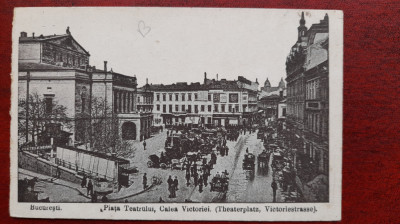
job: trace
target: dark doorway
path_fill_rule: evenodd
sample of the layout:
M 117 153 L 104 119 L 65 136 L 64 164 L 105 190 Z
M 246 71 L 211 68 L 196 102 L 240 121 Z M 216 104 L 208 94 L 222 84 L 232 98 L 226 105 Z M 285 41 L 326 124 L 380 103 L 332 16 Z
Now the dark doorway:
M 125 122 L 122 126 L 122 139 L 125 140 L 136 140 L 136 125 L 134 123 L 130 122 Z

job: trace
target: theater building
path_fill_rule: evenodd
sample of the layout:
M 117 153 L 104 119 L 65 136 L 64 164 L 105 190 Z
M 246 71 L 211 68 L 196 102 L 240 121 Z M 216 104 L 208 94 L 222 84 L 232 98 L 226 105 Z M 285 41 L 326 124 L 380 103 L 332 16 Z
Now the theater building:
M 70 125 L 60 125 L 63 131 L 69 133 L 68 145 L 83 145 L 87 148 L 90 141 L 94 121 L 101 119 L 113 119 L 118 121 L 118 135 L 128 140 L 139 140 L 146 126 L 142 124 L 143 117 L 137 112 L 136 101 L 136 90 L 137 86 L 136 77 L 120 74 L 107 69 L 107 62 L 104 63 L 104 69 L 97 69 L 89 64 L 90 55 L 73 37 L 68 27 L 66 34 L 45 36 L 41 35 L 37 36 L 28 36 L 26 32 L 22 32 L 19 40 L 18 63 L 18 97 L 21 102 L 34 95 L 46 102 L 46 112 L 52 113 L 52 108 L 55 104 L 63 106 L 69 120 L 71 120 Z M 37 137 L 44 130 L 39 130 L 29 136 L 28 141 L 35 141 Z M 19 111 L 25 109 L 19 107 Z M 21 120 L 25 119 L 25 115 Z

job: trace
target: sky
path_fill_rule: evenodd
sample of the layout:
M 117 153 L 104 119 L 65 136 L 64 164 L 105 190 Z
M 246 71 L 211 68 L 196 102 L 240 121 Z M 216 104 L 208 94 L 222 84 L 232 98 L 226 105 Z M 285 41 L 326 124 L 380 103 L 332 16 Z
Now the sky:
M 268 78 L 273 86 L 277 86 L 281 78 L 286 78 L 285 65 L 286 59 L 291 47 L 297 41 L 297 29 L 302 10 L 305 12 L 306 25 L 308 29 L 313 23 L 318 23 L 328 11 L 309 10 L 259 9 L 182 8 L 137 8 L 131 7 L 121 8 L 85 8 L 19 8 L 15 10 L 13 36 L 16 41 L 20 32 L 25 31 L 30 37 L 34 31 L 35 36 L 43 35 L 64 34 L 68 25 L 72 35 L 90 54 L 90 65 L 103 69 L 103 61 L 108 61 L 108 68 L 116 72 L 131 76 L 136 75 L 139 86 L 145 85 L 147 77 L 150 84 L 170 84 L 176 82 L 202 82 L 206 71 L 208 78 L 224 78 L 232 80 L 241 75 L 252 81 L 258 80 L 261 87 Z

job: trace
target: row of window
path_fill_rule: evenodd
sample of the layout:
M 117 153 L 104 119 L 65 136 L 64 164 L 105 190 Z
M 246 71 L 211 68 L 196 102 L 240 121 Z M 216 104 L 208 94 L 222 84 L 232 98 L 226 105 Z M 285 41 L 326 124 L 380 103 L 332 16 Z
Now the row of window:
M 181 105 L 168 105 L 168 111 L 167 109 L 167 105 L 162 105 L 162 112 L 165 113 L 170 112 L 168 113 L 175 112 L 181 112 L 198 113 L 200 109 L 200 112 L 205 112 L 206 110 L 206 105 L 200 105 L 200 108 L 199 107 L 199 105 L 194 105 L 194 111 L 192 111 L 192 105 Z M 216 104 L 214 105 L 207 105 L 207 111 L 210 112 L 239 112 L 239 105 L 234 105 L 230 104 L 226 106 L 226 105 L 221 104 L 221 105 Z M 161 105 L 157 103 L 156 107 L 156 111 L 161 111 Z M 174 108 L 175 110 L 172 109 Z
M 187 96 L 187 101 L 192 101 L 192 95 L 194 95 L 194 100 L 198 100 L 198 95 L 197 93 L 191 94 L 193 93 L 179 93 L 181 94 L 175 93 L 176 94 L 169 93 L 168 96 L 169 101 L 173 101 L 173 98 L 176 101 L 186 101 L 186 94 Z M 167 94 L 163 93 L 165 94 L 162 94 L 162 102 L 163 101 L 167 101 Z M 160 93 L 156 94 L 156 99 L 157 101 L 161 101 L 160 99 L 161 95 Z M 209 94 L 209 100 L 211 100 L 211 96 Z
M 73 66 L 81 67 L 80 66 L 81 64 L 84 65 L 86 64 L 85 60 L 86 60 L 85 58 L 75 57 L 75 55 L 67 54 L 63 53 L 53 52 L 53 56 L 54 62 L 64 62 Z
M 316 147 L 311 143 L 306 143 L 305 152 L 311 159 L 317 162 L 318 167 L 319 171 L 324 172 L 322 173 L 327 173 L 329 169 L 329 161 L 327 153 L 325 153 Z
M 306 87 L 306 99 L 310 100 L 319 99 L 320 96 L 319 79 L 317 79 L 307 82 Z
M 156 96 L 156 101 L 167 101 L 167 97 L 168 97 L 168 101 L 190 101 L 194 100 L 195 101 L 199 100 L 199 98 L 198 93 L 168 93 L 170 94 L 165 93 L 159 94 L 161 93 L 157 93 Z M 219 93 L 216 93 L 212 94 L 208 94 L 207 99 L 208 101 L 219 102 L 228 102 L 228 97 L 230 103 L 238 103 L 239 101 L 239 94 L 237 93 L 223 94 Z M 244 96 L 243 97 L 243 101 L 247 101 L 247 95 L 246 95 Z M 258 99 L 254 96 L 251 100 L 255 101 Z M 201 98 L 200 100 L 204 100 L 206 99 Z
M 304 105 L 302 104 L 297 104 L 291 105 L 293 104 L 289 104 L 288 103 L 287 108 L 288 111 L 287 111 L 289 115 L 293 116 L 298 119 L 302 119 L 304 114 L 304 107 L 303 109 Z
M 297 80 L 292 83 L 288 84 L 287 89 L 287 95 L 288 97 L 300 95 L 304 93 L 304 89 L 303 91 L 304 85 L 302 79 L 298 79 L 300 80 Z
M 152 97 L 139 97 L 141 96 L 137 97 L 137 103 L 141 103 L 150 104 L 154 103 L 152 101 Z
M 309 113 L 311 114 L 307 114 L 307 123 L 306 125 L 307 129 L 316 134 L 321 135 L 325 138 L 328 134 L 328 121 L 327 116 L 321 116 L 321 114 L 317 113 Z
M 206 119 L 203 117 L 201 117 L 201 123 L 211 124 L 212 123 L 212 119 L 211 117 L 207 117 L 207 119 Z M 182 118 L 175 117 L 177 118 L 172 119 L 176 122 L 174 123 L 178 123 L 180 122 L 184 123 L 186 118 L 182 117 Z M 166 123 L 170 123 L 168 120 Z

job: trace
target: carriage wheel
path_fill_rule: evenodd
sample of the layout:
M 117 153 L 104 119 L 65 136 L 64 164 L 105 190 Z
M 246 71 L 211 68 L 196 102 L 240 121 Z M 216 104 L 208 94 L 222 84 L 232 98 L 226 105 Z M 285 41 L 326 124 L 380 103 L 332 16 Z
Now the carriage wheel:
M 155 165 L 154 164 L 152 161 L 148 161 L 147 164 L 148 167 L 151 168 Z
M 162 169 L 166 169 L 167 167 L 168 166 L 164 163 L 161 163 L 160 166 Z

